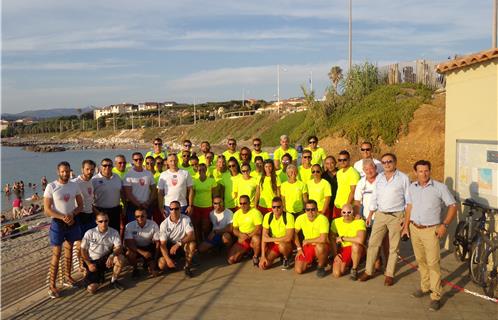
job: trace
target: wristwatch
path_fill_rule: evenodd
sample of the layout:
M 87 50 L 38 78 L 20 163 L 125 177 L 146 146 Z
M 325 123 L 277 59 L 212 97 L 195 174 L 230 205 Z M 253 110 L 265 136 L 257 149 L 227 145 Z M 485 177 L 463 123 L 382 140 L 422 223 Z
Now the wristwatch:
M 449 228 L 449 224 L 443 223 L 443 225 L 447 230 Z

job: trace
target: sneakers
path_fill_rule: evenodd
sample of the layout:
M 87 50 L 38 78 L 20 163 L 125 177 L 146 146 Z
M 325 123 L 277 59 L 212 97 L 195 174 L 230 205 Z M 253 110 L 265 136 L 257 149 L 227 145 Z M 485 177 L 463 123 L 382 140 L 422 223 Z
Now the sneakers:
M 289 259 L 285 258 L 283 258 L 282 261 L 282 265 L 281 269 L 284 270 L 288 270 L 290 268 L 290 264 Z
M 188 278 L 192 278 L 193 277 L 193 273 L 190 266 L 185 266 L 184 269 L 185 276 Z
M 59 293 L 56 291 L 54 291 L 51 289 L 48 290 L 48 295 L 50 299 L 54 299 L 59 298 Z
M 139 277 L 140 276 L 140 272 L 139 272 L 138 268 L 134 268 L 132 272 L 132 278 L 135 279 Z
M 118 280 L 113 280 L 115 281 L 110 283 L 110 284 L 112 288 L 117 290 L 122 291 L 125 289 L 122 285 Z
M 431 300 L 429 307 L 429 310 L 432 311 L 438 311 L 440 309 L 441 305 L 439 300 Z
M 421 298 L 430 294 L 430 291 L 427 291 L 425 292 L 420 289 L 418 289 L 412 293 L 411 296 L 411 297 L 416 298 Z
M 325 268 L 321 267 L 318 268 L 316 273 L 317 277 L 321 278 L 325 277 L 327 273 L 326 274 Z
M 358 272 L 356 268 L 352 268 L 350 274 L 350 279 L 354 281 L 356 281 L 358 278 Z

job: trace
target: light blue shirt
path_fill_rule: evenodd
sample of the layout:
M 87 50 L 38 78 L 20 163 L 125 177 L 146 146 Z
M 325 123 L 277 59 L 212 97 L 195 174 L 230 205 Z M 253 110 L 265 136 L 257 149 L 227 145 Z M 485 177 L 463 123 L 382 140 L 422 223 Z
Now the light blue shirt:
M 376 185 L 370 201 L 370 211 L 391 212 L 395 212 L 404 211 L 406 206 L 410 201 L 409 189 L 410 181 L 407 175 L 397 170 L 388 182 L 384 172 L 379 174 L 376 180 Z
M 412 208 L 410 216 L 410 220 L 417 224 L 426 226 L 440 224 L 442 220 L 441 214 L 444 206 L 449 206 L 456 203 L 456 202 L 453 196 L 449 191 L 446 185 L 437 181 L 430 179 L 426 185 L 422 186 L 417 182 L 412 183 L 409 188 L 410 198 L 409 204 L 412 204 Z

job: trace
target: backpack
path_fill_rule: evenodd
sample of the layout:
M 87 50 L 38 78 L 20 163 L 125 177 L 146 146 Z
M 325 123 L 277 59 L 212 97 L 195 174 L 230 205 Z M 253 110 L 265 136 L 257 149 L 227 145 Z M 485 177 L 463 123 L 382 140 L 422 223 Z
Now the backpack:
M 272 212 L 271 212 L 268 220 L 269 230 L 269 236 L 272 237 L 273 237 L 271 229 L 271 223 L 274 217 L 274 213 Z M 287 225 L 287 213 L 285 212 L 283 212 L 282 219 L 283 217 L 284 225 Z

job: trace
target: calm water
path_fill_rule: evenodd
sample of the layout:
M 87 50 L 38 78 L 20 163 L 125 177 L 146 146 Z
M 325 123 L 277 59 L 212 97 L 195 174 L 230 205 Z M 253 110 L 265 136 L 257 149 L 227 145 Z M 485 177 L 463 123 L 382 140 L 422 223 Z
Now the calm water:
M 131 155 L 135 150 L 124 150 L 120 149 L 104 150 L 87 150 L 47 153 L 27 152 L 18 147 L 4 147 L 2 146 L 0 150 L 1 154 L 1 184 L 2 188 L 1 205 L 1 211 L 10 208 L 15 195 L 6 196 L 3 191 L 3 187 L 8 183 L 12 186 L 14 181 L 24 181 L 25 189 L 24 199 L 29 197 L 36 192 L 42 196 L 41 177 L 45 175 L 49 182 L 56 179 L 56 166 L 61 161 L 68 161 L 76 175 L 80 174 L 81 162 L 86 159 L 90 159 L 94 161 L 98 164 L 102 159 L 107 157 L 114 160 L 114 156 L 118 154 L 124 154 L 130 163 Z M 33 189 L 28 187 L 29 182 L 37 184 L 37 188 Z M 145 150 L 137 150 L 143 152 Z

